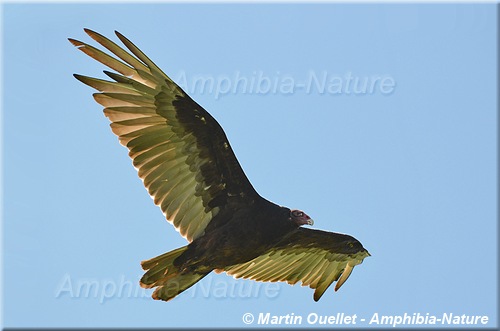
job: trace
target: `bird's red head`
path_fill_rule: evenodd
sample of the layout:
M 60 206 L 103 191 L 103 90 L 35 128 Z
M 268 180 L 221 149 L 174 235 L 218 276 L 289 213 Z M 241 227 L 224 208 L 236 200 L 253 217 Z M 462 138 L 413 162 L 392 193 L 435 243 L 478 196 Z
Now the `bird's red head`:
M 314 223 L 314 221 L 306 214 L 303 211 L 299 210 L 291 210 L 290 213 L 290 220 L 294 221 L 297 225 L 297 226 L 308 225 L 313 225 Z

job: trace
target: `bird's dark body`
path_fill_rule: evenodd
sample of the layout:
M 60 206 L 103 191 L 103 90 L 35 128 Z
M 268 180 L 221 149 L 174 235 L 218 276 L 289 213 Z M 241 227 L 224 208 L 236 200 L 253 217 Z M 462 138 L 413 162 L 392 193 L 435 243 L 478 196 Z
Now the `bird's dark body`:
M 260 255 L 269 249 L 282 238 L 293 231 L 297 230 L 298 226 L 290 220 L 290 209 L 275 204 L 264 199 L 257 199 L 251 205 L 241 206 L 235 209 L 222 210 L 214 219 L 207 228 L 204 235 L 196 239 L 188 245 L 188 249 L 174 261 L 174 265 L 178 266 L 181 270 L 186 269 L 192 271 L 206 272 L 216 269 L 221 269 L 227 266 L 246 262 Z M 241 204 L 234 200 L 234 205 Z

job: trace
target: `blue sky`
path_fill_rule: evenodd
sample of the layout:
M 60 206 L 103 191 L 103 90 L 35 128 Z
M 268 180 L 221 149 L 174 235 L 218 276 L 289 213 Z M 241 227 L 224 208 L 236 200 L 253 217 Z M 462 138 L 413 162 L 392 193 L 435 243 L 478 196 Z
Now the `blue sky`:
M 418 314 L 440 315 L 446 313 L 489 316 L 489 328 L 497 324 L 497 192 L 496 188 L 497 86 L 496 10 L 493 5 L 347 4 L 286 5 L 168 4 L 133 5 L 3 4 L 3 12 L 3 260 L 3 311 L 4 327 L 129 327 L 224 326 L 245 327 L 241 317 L 246 313 L 280 315 L 332 315 L 343 313 L 365 318 L 364 328 L 375 313 L 389 315 Z M 149 198 L 127 155 L 111 131 L 99 105 L 91 97 L 92 90 L 72 78 L 73 73 L 102 77 L 104 67 L 69 45 L 68 37 L 90 42 L 82 28 L 89 27 L 111 38 L 116 29 L 133 41 L 173 79 L 184 79 L 191 96 L 209 111 L 224 128 L 244 170 L 260 194 L 276 203 L 306 211 L 315 221 L 314 228 L 352 234 L 372 253 L 337 293 L 330 288 L 319 302 L 313 302 L 311 288 L 236 280 L 224 274 L 208 276 L 195 287 L 168 303 L 151 300 L 149 292 L 138 288 L 141 261 L 186 244 Z M 208 79 L 215 87 L 188 86 L 198 79 Z

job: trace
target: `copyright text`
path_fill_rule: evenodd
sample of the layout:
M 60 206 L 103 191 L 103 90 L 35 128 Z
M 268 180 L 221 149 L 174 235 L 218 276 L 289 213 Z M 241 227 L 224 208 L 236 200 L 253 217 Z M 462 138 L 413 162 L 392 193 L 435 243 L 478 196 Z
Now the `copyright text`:
M 448 313 L 444 313 L 440 315 L 433 315 L 429 313 L 405 313 L 401 315 L 386 315 L 374 313 L 370 316 L 360 316 L 353 314 L 338 313 L 330 315 L 323 315 L 312 312 L 306 315 L 291 313 L 283 315 L 274 315 L 261 312 L 257 314 L 245 313 L 242 319 L 244 324 L 269 325 L 354 325 L 377 326 L 390 326 L 394 327 L 416 325 L 416 326 L 433 325 L 440 325 L 469 326 L 473 325 L 480 326 L 489 324 L 489 317 L 485 315 L 472 315 Z

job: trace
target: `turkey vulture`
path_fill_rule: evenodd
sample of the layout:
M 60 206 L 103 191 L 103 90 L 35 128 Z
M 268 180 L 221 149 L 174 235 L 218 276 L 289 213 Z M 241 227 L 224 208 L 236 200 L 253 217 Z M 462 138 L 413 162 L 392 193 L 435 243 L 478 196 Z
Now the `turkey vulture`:
M 77 79 L 99 91 L 93 95 L 96 101 L 104 107 L 104 113 L 111 122 L 111 129 L 118 137 L 121 144 L 128 148 L 133 164 L 155 204 L 159 206 L 167 219 L 190 244 L 140 263 L 146 272 L 139 282 L 143 288 L 155 288 L 152 298 L 168 301 L 193 285 L 212 271 L 226 273 L 235 277 L 272 282 L 301 283 L 314 289 L 314 300 L 318 301 L 330 284 L 336 281 L 335 291 L 349 278 L 353 268 L 370 255 L 358 240 L 348 235 L 304 228 L 300 226 L 313 224 L 312 219 L 303 212 L 277 205 L 261 197 L 251 185 L 234 154 L 223 129 L 209 113 L 193 100 L 140 50 L 120 33 L 116 34 L 128 51 L 96 32 L 85 29 L 87 34 L 115 56 L 110 55 L 81 41 L 69 39 L 72 45 L 116 72 L 103 71 L 114 81 L 105 80 L 74 74 Z

